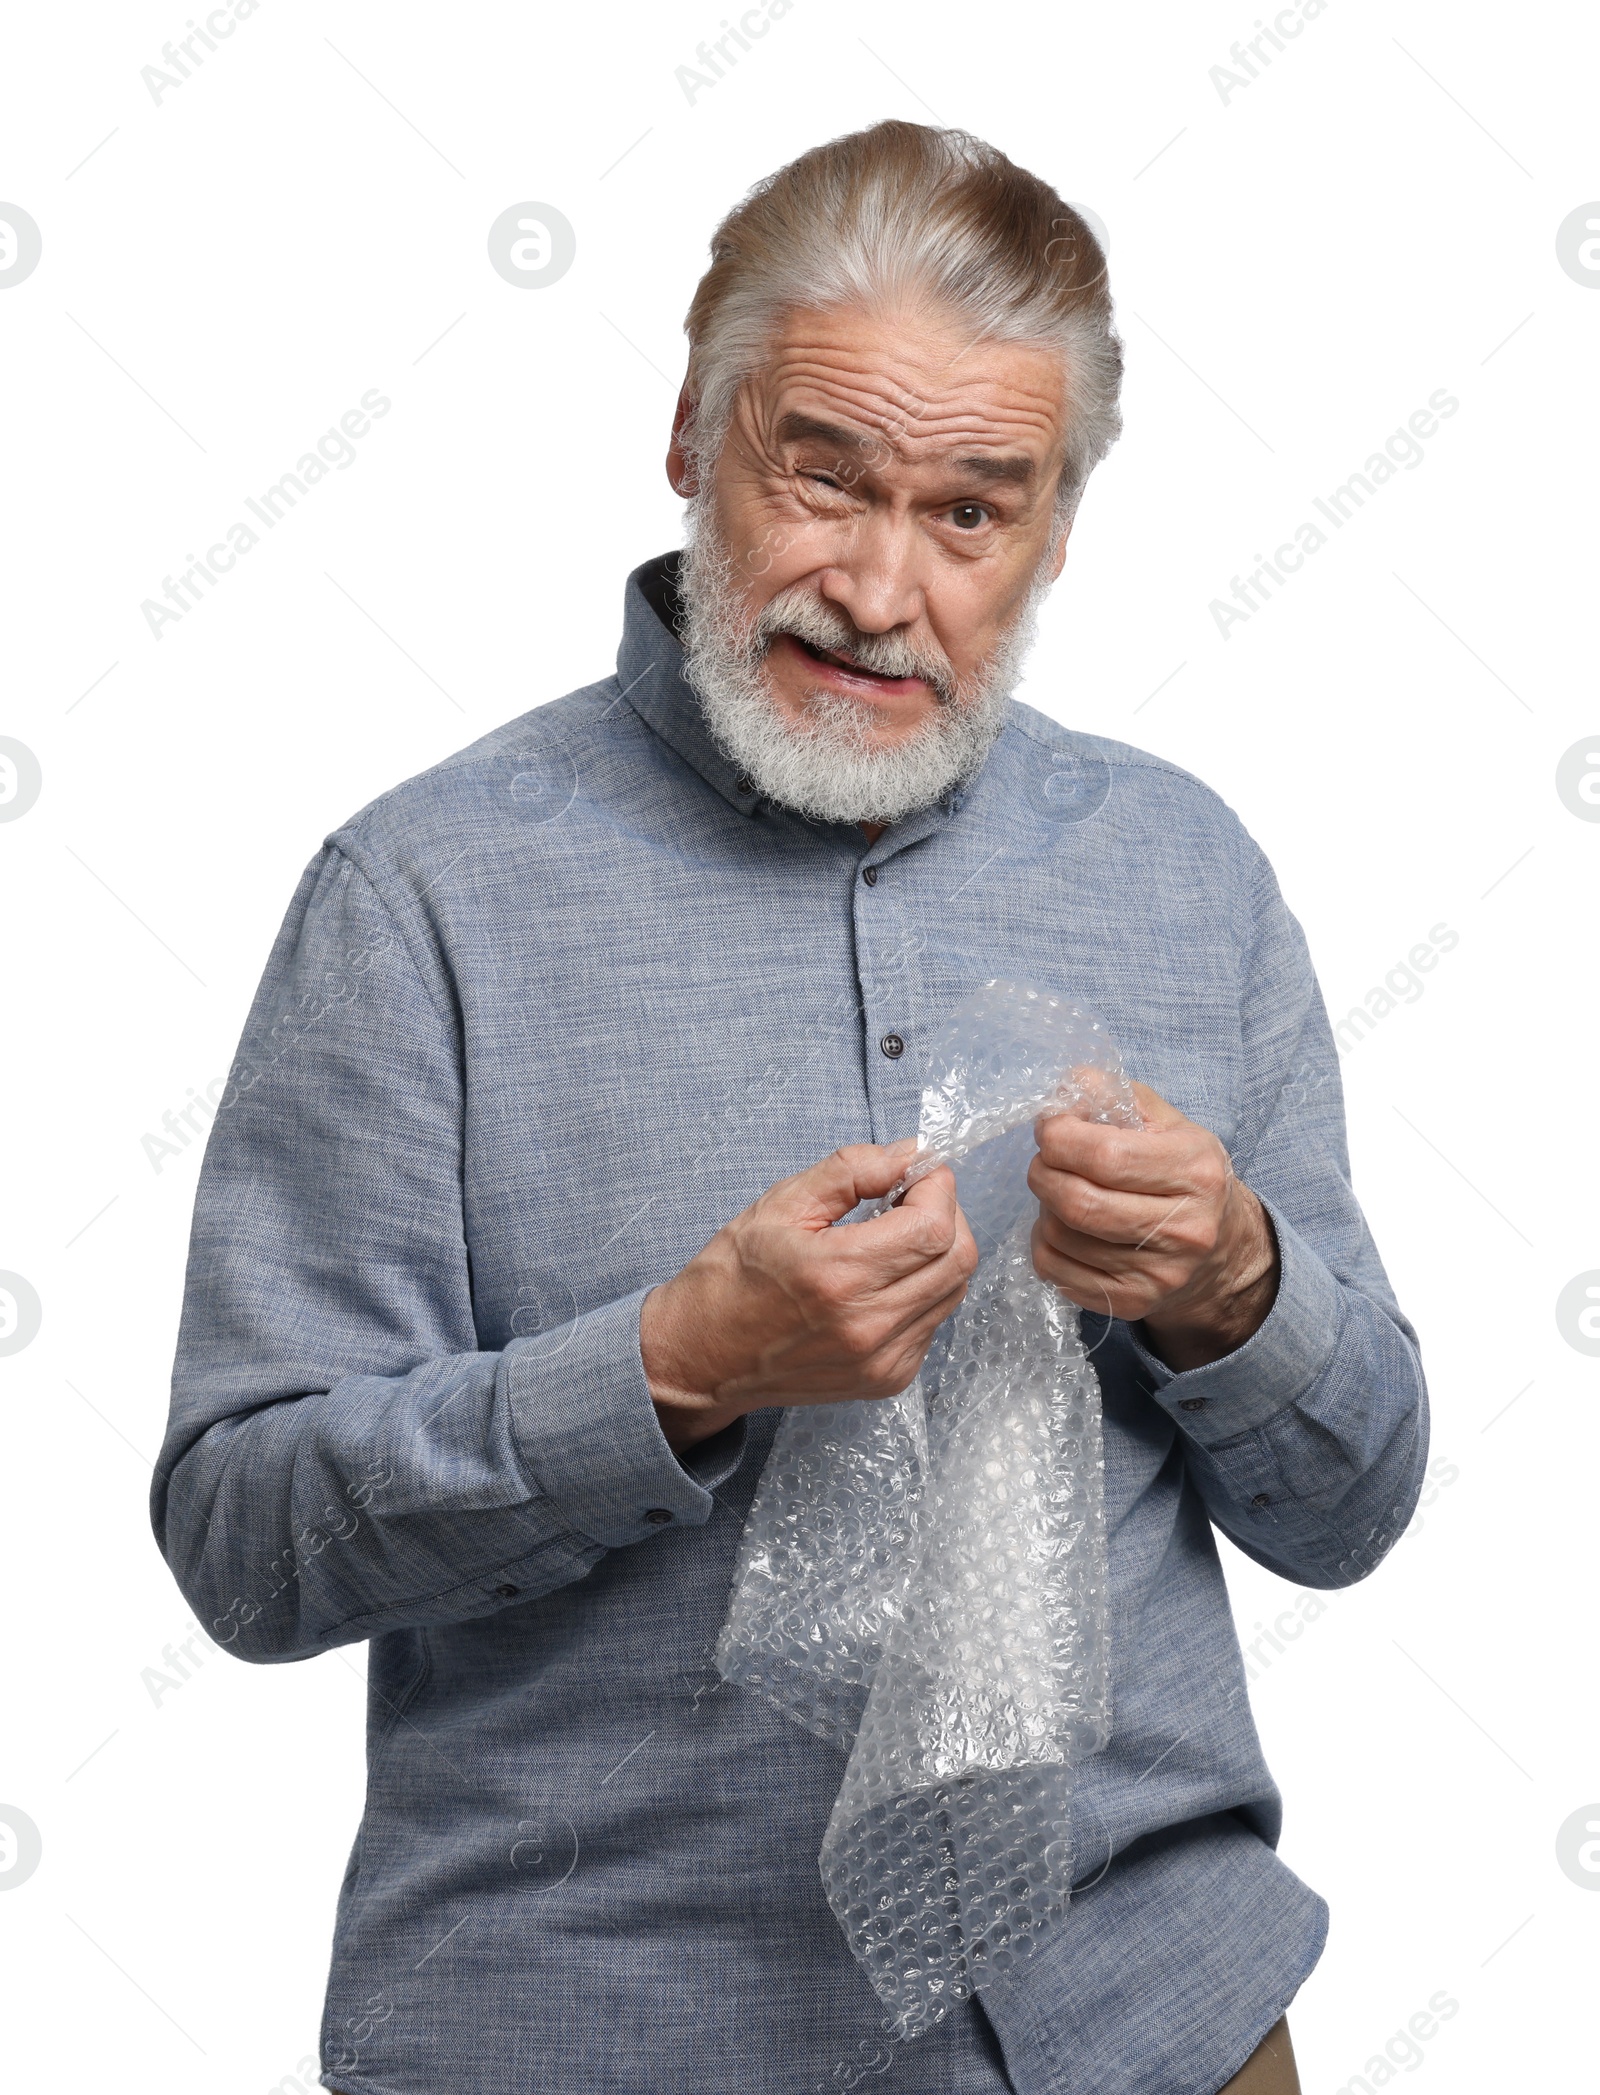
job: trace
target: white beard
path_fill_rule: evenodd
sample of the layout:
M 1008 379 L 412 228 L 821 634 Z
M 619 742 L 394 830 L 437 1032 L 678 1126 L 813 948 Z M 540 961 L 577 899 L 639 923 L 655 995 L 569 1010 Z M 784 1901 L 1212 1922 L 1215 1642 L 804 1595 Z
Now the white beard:
M 1038 610 L 1053 581 L 1048 557 L 1042 559 L 1022 608 L 990 653 L 967 678 L 959 678 L 942 653 L 913 648 L 902 636 L 859 634 L 842 610 L 800 586 L 781 592 L 752 617 L 742 604 L 732 562 L 715 537 L 707 499 L 698 496 L 688 505 L 686 546 L 677 575 L 684 616 L 685 669 L 713 739 L 762 796 L 813 820 L 890 825 L 915 810 L 930 806 L 978 771 L 1005 722 L 1009 701 L 1036 635 Z M 765 660 L 771 639 L 784 631 L 823 649 L 846 649 L 867 667 L 888 676 L 923 676 L 933 689 L 936 710 L 905 742 L 885 749 L 872 745 L 870 709 L 820 685 L 807 694 L 803 721 L 787 718 L 772 692 Z

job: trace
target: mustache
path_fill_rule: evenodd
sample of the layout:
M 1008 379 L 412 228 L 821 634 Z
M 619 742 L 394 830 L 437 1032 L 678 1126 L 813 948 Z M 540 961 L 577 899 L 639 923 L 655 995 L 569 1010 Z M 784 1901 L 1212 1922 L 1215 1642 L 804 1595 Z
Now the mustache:
M 953 703 L 958 694 L 958 679 L 947 657 L 940 651 L 919 648 L 903 635 L 862 633 L 844 612 L 799 586 L 780 593 L 761 608 L 752 628 L 752 643 L 765 653 L 775 638 L 784 633 L 819 649 L 847 654 L 865 668 L 886 677 L 917 677 L 926 681 L 941 704 Z

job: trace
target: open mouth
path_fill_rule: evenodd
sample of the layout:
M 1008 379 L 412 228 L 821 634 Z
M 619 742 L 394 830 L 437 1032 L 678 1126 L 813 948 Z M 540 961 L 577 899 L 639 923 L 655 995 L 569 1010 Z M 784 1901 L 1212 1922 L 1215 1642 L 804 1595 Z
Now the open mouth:
M 813 661 L 850 677 L 867 681 L 889 688 L 901 688 L 922 682 L 919 678 L 886 675 L 866 666 L 847 651 L 821 648 L 792 633 L 787 636 L 799 650 Z

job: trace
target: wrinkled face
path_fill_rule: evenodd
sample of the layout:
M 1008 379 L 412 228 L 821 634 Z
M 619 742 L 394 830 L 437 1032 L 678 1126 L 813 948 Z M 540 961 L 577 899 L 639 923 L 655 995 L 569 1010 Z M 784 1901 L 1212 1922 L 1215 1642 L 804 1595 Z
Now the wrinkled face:
M 683 579 L 691 610 L 691 658 L 715 656 L 698 688 L 736 668 L 746 728 L 775 756 L 787 748 L 800 765 L 760 784 L 810 811 L 852 820 L 930 800 L 991 741 L 1031 626 L 1031 611 L 1065 559 L 1054 503 L 1067 426 L 1060 357 L 1048 348 L 986 341 L 939 311 L 880 316 L 852 307 L 791 314 L 760 370 L 743 386 L 709 485 L 701 485 L 675 438 L 668 464 L 675 488 L 693 497 L 693 542 Z M 831 751 L 833 779 L 806 795 L 807 753 L 826 770 Z M 756 776 L 763 753 L 754 743 L 736 752 Z M 758 695 L 769 719 L 750 710 Z

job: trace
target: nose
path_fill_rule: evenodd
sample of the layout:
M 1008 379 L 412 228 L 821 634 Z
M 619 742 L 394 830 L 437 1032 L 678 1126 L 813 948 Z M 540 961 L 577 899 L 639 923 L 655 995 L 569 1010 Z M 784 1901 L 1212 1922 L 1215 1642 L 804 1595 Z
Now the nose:
M 856 521 L 848 549 L 827 568 L 820 579 L 819 593 L 846 613 L 862 633 L 882 634 L 914 625 L 926 615 L 927 603 L 921 562 L 924 550 L 913 520 L 882 513 L 869 513 Z

